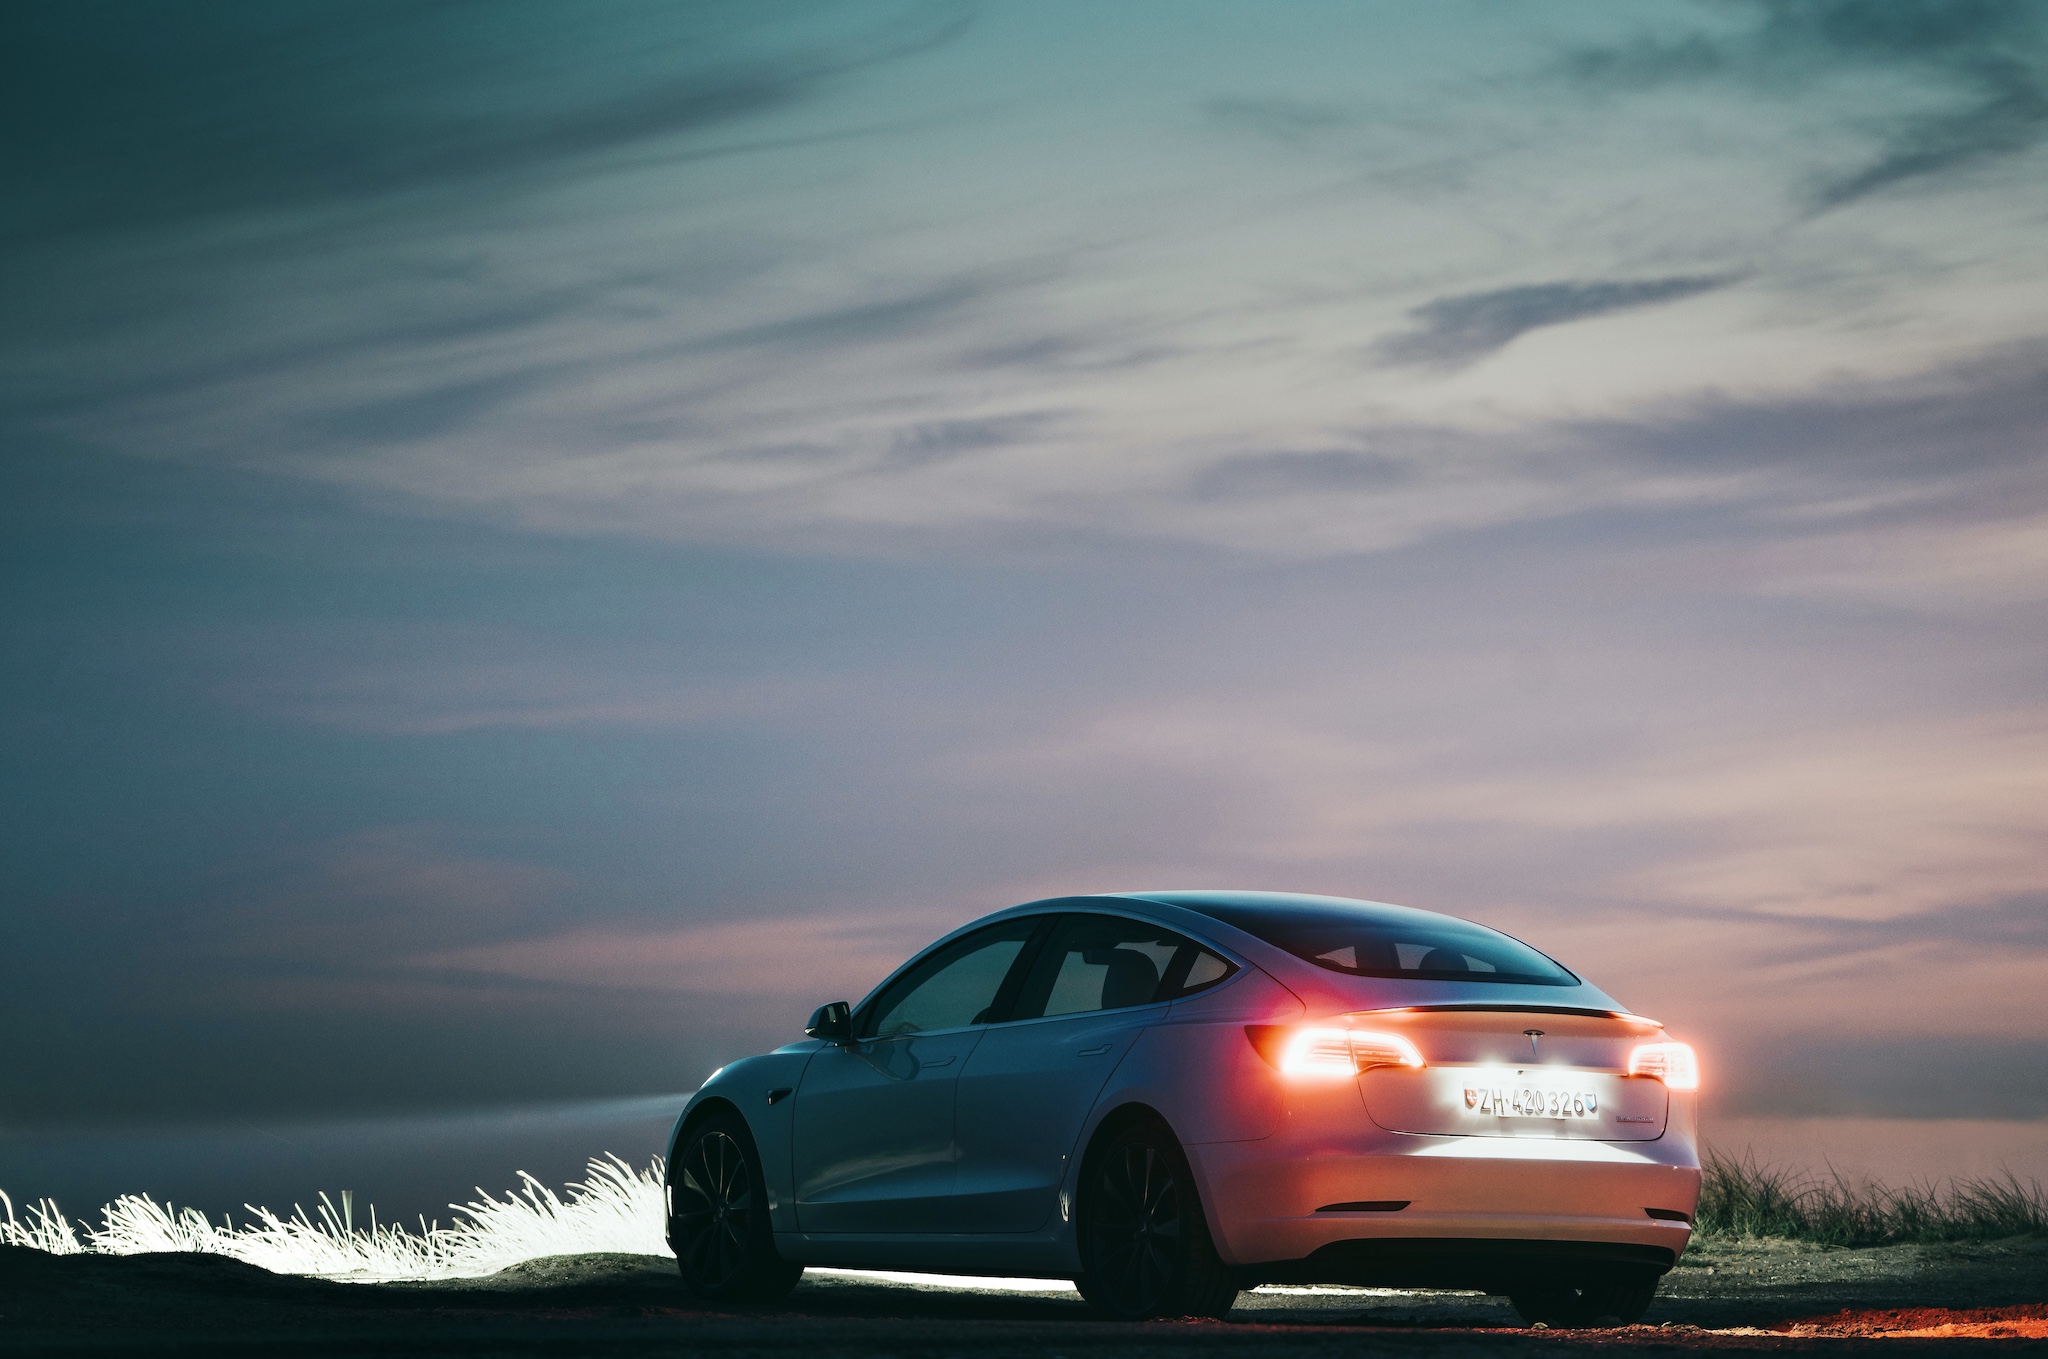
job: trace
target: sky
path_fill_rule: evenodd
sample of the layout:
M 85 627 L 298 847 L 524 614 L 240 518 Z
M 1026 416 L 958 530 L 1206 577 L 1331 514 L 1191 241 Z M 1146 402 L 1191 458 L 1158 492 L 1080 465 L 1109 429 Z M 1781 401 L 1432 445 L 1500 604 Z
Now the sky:
M 1703 1050 L 1710 1108 L 1730 1116 L 2048 1117 L 2048 16 L 2012 3 L 1055 3 L 107 3 L 28 7 L 0 59 L 0 574 L 0 1128 L 425 1115 L 688 1091 L 721 1062 L 789 1040 L 816 1003 L 858 996 L 918 946 L 985 911 L 1056 893 L 1206 886 L 1327 892 L 1452 912 L 1525 937 Z

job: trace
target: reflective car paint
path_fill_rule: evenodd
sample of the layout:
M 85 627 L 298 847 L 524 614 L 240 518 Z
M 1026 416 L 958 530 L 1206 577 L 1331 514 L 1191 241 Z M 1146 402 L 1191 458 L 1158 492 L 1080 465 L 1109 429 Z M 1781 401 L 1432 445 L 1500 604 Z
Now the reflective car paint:
M 836 1151 L 800 1148 L 804 1129 L 836 1126 L 827 1106 L 850 1098 L 856 1064 L 886 1076 L 896 1068 L 810 1039 L 723 1068 L 691 1099 L 676 1127 L 713 1101 L 740 1110 L 753 1132 L 771 1181 L 771 1216 L 784 1257 L 806 1263 L 1069 1277 L 1080 1267 L 1071 1224 L 1080 1156 L 1105 1116 L 1135 1104 L 1161 1115 L 1186 1148 L 1218 1247 L 1226 1260 L 1276 1278 L 1320 1252 L 1378 1238 L 1607 1243 L 1674 1259 L 1685 1247 L 1700 1185 L 1690 1096 L 1625 1073 L 1627 1038 L 1599 1022 L 1662 1035 L 1590 983 L 1555 986 L 1357 976 L 1327 971 L 1181 903 L 1205 894 L 1157 893 L 1050 899 L 986 916 L 934 943 L 933 949 L 1000 919 L 1065 911 L 1099 912 L 1155 922 L 1204 943 L 1241 970 L 1210 990 L 1164 1004 L 918 1036 L 919 1042 L 953 1053 L 952 1075 L 934 1082 L 926 1065 L 905 1063 L 905 1085 L 950 1086 L 956 1110 L 942 1165 L 934 1102 L 918 1115 L 917 1136 L 900 1144 L 873 1130 L 836 1130 Z M 1432 1063 L 1419 1073 L 1373 1069 L 1334 1085 L 1286 1081 L 1246 1038 L 1246 1027 L 1332 1019 L 1367 1011 L 1403 1011 Z M 1504 1129 L 1491 1111 L 1460 1122 L 1449 1109 L 1476 1082 L 1527 1071 L 1579 1073 L 1598 1084 L 1599 1122 Z M 1527 1056 L 1501 1047 L 1526 1027 L 1544 1028 L 1547 1049 Z M 1008 1080 L 1033 1086 L 1006 1119 L 1001 1091 Z M 797 1095 L 770 1107 L 765 1090 L 793 1086 Z
M 990 1027 L 970 1058 L 959 1087 L 956 1120 L 959 1162 L 957 1232 L 1027 1233 L 1048 1224 L 1078 1139 L 1102 1092 L 1139 1036 L 1167 1015 L 1167 1004 L 1018 1021 Z
M 986 1031 L 968 1028 L 880 1040 L 845 1047 L 826 1045 L 813 1054 L 792 1096 L 791 1169 L 799 1229 L 808 1232 L 956 1231 L 953 1199 L 959 1159 L 955 1125 L 956 1092 L 963 1065 Z

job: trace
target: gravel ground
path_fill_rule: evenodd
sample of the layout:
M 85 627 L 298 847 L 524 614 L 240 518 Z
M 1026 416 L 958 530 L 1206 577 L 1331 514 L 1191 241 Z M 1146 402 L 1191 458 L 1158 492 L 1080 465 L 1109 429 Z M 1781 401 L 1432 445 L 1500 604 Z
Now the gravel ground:
M 1255 1354 L 1271 1359 L 1360 1353 L 1541 1353 L 1558 1349 L 1876 1351 L 1892 1356 L 1969 1347 L 2047 1353 L 2048 1293 L 2048 1241 L 2023 1241 L 1834 1251 L 1784 1242 L 1712 1243 L 1697 1248 L 1671 1273 L 1643 1325 L 1618 1330 L 1541 1332 L 1523 1329 L 1505 1302 L 1477 1295 L 1348 1289 L 1263 1289 L 1244 1295 L 1229 1321 L 1127 1325 L 1095 1321 L 1069 1290 L 1006 1291 L 812 1272 L 786 1306 L 770 1313 L 704 1309 L 682 1294 L 670 1261 L 653 1257 L 583 1256 L 530 1262 L 487 1279 L 368 1286 L 279 1276 L 214 1256 L 56 1257 L 0 1246 L 0 1354 L 382 1355 L 386 1356 L 719 1354 L 861 1359 L 1092 1359 L 1114 1356 Z

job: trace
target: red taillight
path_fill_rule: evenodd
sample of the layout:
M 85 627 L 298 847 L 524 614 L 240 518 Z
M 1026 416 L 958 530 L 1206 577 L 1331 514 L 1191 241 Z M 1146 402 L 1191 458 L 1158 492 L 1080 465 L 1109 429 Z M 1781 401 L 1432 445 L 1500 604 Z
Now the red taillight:
M 1685 1091 L 1698 1090 L 1700 1083 L 1699 1067 L 1696 1052 L 1683 1042 L 1667 1041 L 1640 1045 L 1630 1053 L 1628 1068 L 1630 1076 L 1644 1076 L 1660 1079 L 1669 1089 Z
M 1248 1026 L 1247 1034 L 1259 1054 L 1286 1076 L 1303 1079 L 1346 1079 L 1371 1066 L 1424 1067 L 1424 1059 L 1413 1043 L 1402 1035 L 1332 1026 Z

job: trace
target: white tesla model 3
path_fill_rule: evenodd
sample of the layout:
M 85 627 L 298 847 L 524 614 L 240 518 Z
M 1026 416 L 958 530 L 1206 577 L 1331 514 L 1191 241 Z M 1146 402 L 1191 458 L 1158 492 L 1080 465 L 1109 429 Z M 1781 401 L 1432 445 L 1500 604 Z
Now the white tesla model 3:
M 724 1302 L 779 1300 L 809 1265 L 1073 1279 L 1090 1304 L 1119 1318 L 1223 1314 L 1241 1288 L 1279 1281 L 1477 1289 L 1508 1296 L 1525 1319 L 1566 1326 L 1637 1319 L 1688 1242 L 1700 1186 L 1693 1106 L 1699 1071 L 1692 1050 L 1535 949 L 1491 929 L 1442 914 L 1350 899 L 1253 892 L 1170 891 L 1059 898 L 1015 907 L 964 926 L 907 962 L 861 1003 L 821 1006 L 800 1042 L 723 1067 L 690 1099 L 675 1128 L 668 1163 L 669 1239 L 690 1289 Z

